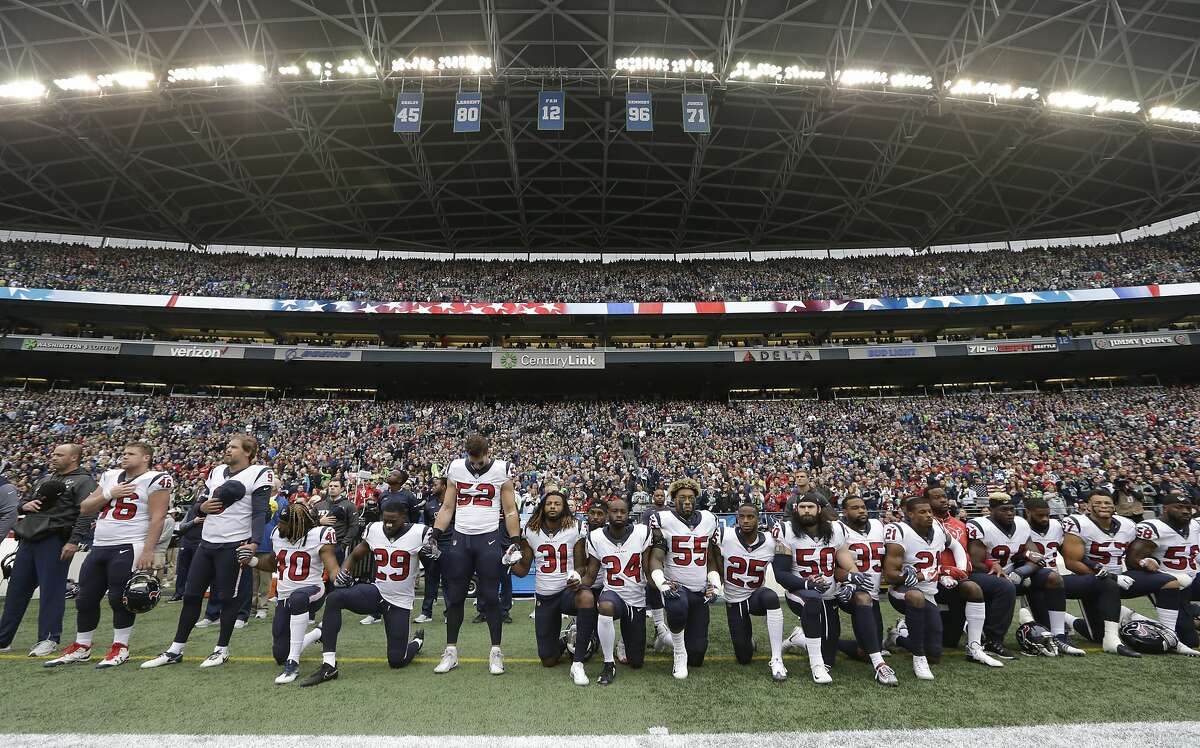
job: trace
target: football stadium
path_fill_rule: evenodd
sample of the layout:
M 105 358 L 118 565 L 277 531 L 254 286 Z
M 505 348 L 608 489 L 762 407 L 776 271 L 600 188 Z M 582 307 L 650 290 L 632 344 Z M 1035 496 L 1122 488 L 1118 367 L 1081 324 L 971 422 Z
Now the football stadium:
M 0 743 L 7 746 L 359 745 L 638 746 L 1199 746 L 1200 574 L 1200 4 L 1177 0 L 2 0 L 0 13 L 0 535 Z

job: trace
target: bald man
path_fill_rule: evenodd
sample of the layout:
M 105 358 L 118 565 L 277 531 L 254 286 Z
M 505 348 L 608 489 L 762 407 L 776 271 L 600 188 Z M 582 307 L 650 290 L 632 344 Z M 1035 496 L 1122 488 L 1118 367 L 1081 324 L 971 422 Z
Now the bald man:
M 62 629 L 62 621 L 65 610 L 65 590 L 69 566 L 81 540 L 90 532 L 94 514 L 80 515 L 80 503 L 96 489 L 96 481 L 81 466 L 82 451 L 79 445 L 67 443 L 56 446 L 49 455 L 50 471 L 36 485 L 31 497 L 21 505 L 22 519 L 13 527 L 20 542 L 0 622 L 0 652 L 8 652 L 35 589 L 40 590 L 37 643 L 29 653 L 30 657 L 46 657 L 57 651 Z

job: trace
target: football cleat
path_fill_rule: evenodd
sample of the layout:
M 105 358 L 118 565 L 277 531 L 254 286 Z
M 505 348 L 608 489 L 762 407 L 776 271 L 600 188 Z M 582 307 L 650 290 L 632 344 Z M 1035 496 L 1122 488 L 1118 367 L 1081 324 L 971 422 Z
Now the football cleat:
M 669 653 L 673 652 L 673 641 L 669 633 L 664 633 L 660 631 L 656 636 L 653 647 L 654 651 L 660 653 Z
M 494 675 L 499 675 L 505 673 L 504 660 L 501 648 L 497 646 L 493 646 L 490 651 L 489 656 L 489 672 Z
M 832 678 L 828 666 L 823 664 L 810 666 L 813 681 L 817 684 L 828 684 L 832 682 Z
M 300 688 L 315 686 L 328 681 L 336 680 L 338 677 L 338 671 L 335 665 L 331 665 L 327 663 L 322 663 L 319 669 L 299 683 Z
M 782 660 L 770 660 L 769 665 L 773 681 L 779 682 L 786 681 L 788 677 L 788 672 Z
M 990 667 L 1003 667 L 1003 663 L 997 659 L 993 658 L 978 642 L 969 642 L 966 648 L 966 655 L 967 659 L 971 660 Z
M 900 619 L 890 628 L 885 637 L 883 644 L 883 648 L 888 650 L 895 651 L 898 647 L 897 643 L 899 638 L 907 636 L 907 628 L 903 619 Z M 795 631 L 799 631 L 798 627 Z
M 578 686 L 587 686 L 589 683 L 589 679 L 586 673 L 582 662 L 573 662 L 570 669 L 570 673 L 574 684 Z
M 616 657 L 617 661 L 626 664 L 628 660 L 624 643 L 623 638 L 624 637 L 618 636 L 616 643 Z
M 254 612 L 254 617 L 259 620 L 263 620 L 267 618 L 268 613 L 265 608 L 259 608 Z
M 443 674 L 448 672 L 458 666 L 458 659 L 457 648 L 454 646 L 447 646 L 438 665 L 434 667 L 434 672 L 438 674 Z
M 106 669 L 116 667 L 125 663 L 129 658 L 129 653 L 127 645 L 117 643 L 113 643 L 109 651 L 103 660 L 94 667 L 97 669 Z
M 1180 642 L 1175 648 L 1174 653 L 1191 657 L 1200 657 L 1200 652 Z
M 299 663 L 290 659 L 285 662 L 282 673 L 274 679 L 275 684 L 279 685 L 291 683 L 296 680 L 299 674 Z
M 218 624 L 218 619 L 213 619 L 202 617 L 195 623 L 195 628 L 206 628 L 214 626 Z
M 234 628 L 238 630 L 244 629 L 247 625 L 247 620 L 239 618 L 235 621 Z
M 43 663 L 43 667 L 52 668 L 64 665 L 85 662 L 91 659 L 92 649 L 90 645 L 82 645 L 76 642 L 74 642 L 66 648 L 59 657 Z
M 205 660 L 200 663 L 199 667 L 206 668 L 218 667 L 228 662 L 229 658 L 228 654 L 220 651 L 214 650 Z
M 1014 660 L 1015 656 L 1001 641 L 995 640 L 984 641 L 983 647 L 986 652 L 995 658 L 1006 660 Z
M 162 653 L 158 656 L 141 664 L 141 669 L 149 669 L 169 665 L 179 664 L 183 661 L 183 657 L 182 653 L 173 653 L 168 651 Z
M 934 680 L 934 676 L 929 666 L 927 658 L 923 656 L 914 656 L 912 662 L 914 675 L 920 680 L 930 681 Z
M 316 627 L 305 634 L 302 643 L 302 651 L 321 639 L 322 631 L 320 627 Z
M 797 625 L 793 630 L 783 641 L 782 646 L 783 653 L 794 652 L 806 652 L 803 633 L 801 628 Z
M 1068 635 L 1061 634 L 1055 637 L 1055 643 L 1060 653 L 1064 655 L 1077 657 L 1086 655 L 1085 651 L 1074 644 Z
M 895 687 L 899 685 L 897 677 L 893 669 L 885 663 L 881 663 L 875 666 L 875 678 L 876 682 L 882 685 Z
M 47 657 L 55 653 L 58 649 L 58 642 L 51 640 L 44 640 L 38 642 L 29 653 L 28 656 L 38 658 L 43 657 Z
M 674 678 L 681 680 L 688 678 L 688 671 L 687 654 L 685 650 L 684 652 L 677 652 L 673 654 L 673 666 L 672 673 Z
M 609 685 L 616 679 L 616 672 L 615 663 L 610 662 L 606 662 L 603 667 L 602 672 L 598 678 L 597 683 L 601 685 Z
M 427 623 L 433 620 L 431 616 L 426 615 L 423 613 L 414 618 L 413 621 L 415 623 Z
M 373 616 L 369 615 L 358 621 L 362 625 L 370 625 L 378 623 L 383 619 Z

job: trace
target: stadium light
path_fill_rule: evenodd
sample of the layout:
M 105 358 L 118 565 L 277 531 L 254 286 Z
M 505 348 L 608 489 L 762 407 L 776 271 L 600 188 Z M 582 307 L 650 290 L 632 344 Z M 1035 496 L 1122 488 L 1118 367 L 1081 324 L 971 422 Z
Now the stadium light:
M 783 77 L 785 80 L 816 81 L 824 81 L 826 74 L 824 70 L 809 69 L 793 65 L 785 68 L 783 72 Z
M 237 63 L 225 65 L 206 65 L 169 69 L 167 83 L 188 82 L 195 82 L 215 83 L 226 81 L 239 84 L 254 85 L 263 81 L 266 70 L 264 66 L 251 63 Z
M 43 97 L 46 93 L 46 88 L 41 82 L 30 80 L 20 80 L 0 85 L 0 98 L 10 99 L 31 100 L 37 99 Z
M 155 74 L 146 71 L 129 70 L 103 74 L 96 77 L 96 81 L 100 89 L 122 88 L 129 89 L 147 89 L 155 80 Z
M 99 92 L 100 86 L 92 76 L 81 74 L 65 78 L 54 79 L 53 84 L 61 91 Z
M 433 72 L 437 69 L 437 65 L 435 61 L 426 57 L 414 57 L 409 59 L 403 58 L 397 58 L 392 60 L 391 69 L 394 72 L 405 72 L 410 71 Z
M 1005 84 L 988 81 L 978 81 L 966 78 L 962 78 L 955 81 L 946 81 L 944 85 L 952 96 L 972 96 L 985 97 L 997 100 L 1035 100 L 1039 98 L 1039 92 L 1037 88 L 1024 86 L 1015 87 L 1011 84 Z
M 892 73 L 888 79 L 888 86 L 895 89 L 920 89 L 929 90 L 933 88 L 932 77 L 927 75 L 918 75 L 906 73 Z
M 744 60 L 736 64 L 729 74 L 729 79 L 739 79 L 753 81 L 823 81 L 825 77 L 825 71 L 806 68 L 795 65 L 784 67 L 770 63 L 762 62 L 754 64 Z
M 1183 124 L 1200 125 L 1200 111 L 1159 105 L 1150 109 L 1150 118 L 1154 120 L 1160 120 Z
M 694 72 L 702 74 L 712 74 L 716 68 L 711 61 L 691 58 L 681 58 L 673 60 L 657 57 L 630 57 L 618 59 L 615 64 L 617 71 L 631 74 L 644 73 L 664 73 L 685 74 L 689 72 Z
M 492 69 L 492 60 L 487 57 L 475 55 L 440 56 L 436 67 L 440 70 L 464 72 L 474 74 L 478 74 Z
M 372 64 L 368 62 L 361 57 L 343 59 L 336 69 L 340 75 L 348 77 L 362 77 L 375 75 L 377 68 Z
M 301 70 L 298 65 L 278 66 L 278 72 L 281 76 L 288 77 L 295 77 L 299 75 Z
M 1047 104 L 1052 107 L 1076 111 L 1081 110 L 1091 110 L 1098 113 L 1122 113 L 1135 114 L 1140 111 L 1140 105 L 1136 102 L 1120 99 L 1110 99 L 1074 91 L 1056 91 L 1049 94 L 1046 98 Z
M 888 75 L 880 71 L 868 69 L 848 69 L 835 72 L 834 78 L 839 85 L 849 87 L 872 86 L 884 86 L 888 81 Z

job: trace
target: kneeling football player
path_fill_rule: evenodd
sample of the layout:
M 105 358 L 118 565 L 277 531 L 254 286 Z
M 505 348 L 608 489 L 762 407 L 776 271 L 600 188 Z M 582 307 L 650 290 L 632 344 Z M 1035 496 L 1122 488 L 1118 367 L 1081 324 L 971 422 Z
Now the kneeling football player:
M 883 625 L 879 601 L 882 565 L 885 552 L 883 522 L 870 518 L 864 500 L 859 497 L 847 497 L 843 502 L 843 518 L 840 524 L 844 530 L 848 551 L 853 555 L 858 572 L 862 577 L 862 589 L 855 589 L 849 585 L 844 585 L 838 590 L 839 608 L 851 616 L 854 639 L 839 641 L 839 649 L 852 658 L 869 661 L 875 670 L 876 681 L 883 685 L 898 686 L 898 681 L 894 671 L 882 657 Z
M 381 520 L 368 525 L 363 533 L 363 539 L 353 550 L 347 564 L 348 569 L 369 555 L 374 556 L 374 583 L 355 585 L 353 577 L 347 570 L 339 573 L 336 580 L 339 588 L 330 594 L 321 626 L 316 630 L 322 643 L 322 666 L 300 683 L 300 687 L 310 687 L 339 678 L 336 653 L 344 608 L 356 613 L 382 618 L 387 644 L 386 648 L 389 667 L 400 668 L 410 663 L 423 646 L 424 630 L 417 630 L 409 641 L 409 623 L 418 571 L 418 558 L 429 535 L 428 528 L 422 524 L 409 524 L 407 507 L 404 503 L 392 501 L 382 507 Z
M 1177 633 L 1179 640 L 1175 653 L 1191 656 L 1200 656 L 1196 648 L 1200 643 L 1190 610 L 1190 605 L 1197 571 L 1196 550 L 1200 543 L 1200 525 L 1192 521 L 1193 507 L 1188 497 L 1176 488 L 1162 498 L 1163 513 L 1161 518 L 1141 521 L 1136 527 L 1136 540 L 1128 547 L 1126 555 L 1127 575 L 1135 580 L 1135 584 L 1145 584 L 1151 579 L 1169 577 L 1152 596 L 1160 624 Z
M 560 627 L 563 614 L 576 616 L 576 641 L 585 644 L 591 641 L 596 623 L 595 603 L 591 590 L 581 585 L 581 575 L 578 570 L 586 567 L 586 530 L 567 509 L 565 498 L 556 486 L 548 486 L 525 527 L 521 542 L 521 559 L 511 568 L 514 575 L 525 577 L 536 560 L 537 565 L 535 580 L 535 632 L 539 657 L 544 667 L 556 666 L 563 654 L 564 642 L 560 636 Z M 570 674 L 575 685 L 586 686 L 589 682 L 582 663 L 588 647 L 576 645 Z
M 754 648 L 751 616 L 764 616 L 772 653 L 769 666 L 774 681 L 786 680 L 787 672 L 782 659 L 783 615 L 778 595 L 774 590 L 764 587 L 766 570 L 774 558 L 776 543 L 772 535 L 760 531 L 758 511 L 753 504 L 742 504 L 736 513 L 736 529 L 719 525 L 719 536 L 713 540 L 709 556 L 709 564 L 715 570 L 719 570 L 724 584 L 723 595 L 726 605 L 729 630 L 737 662 L 744 665 L 751 663 Z

